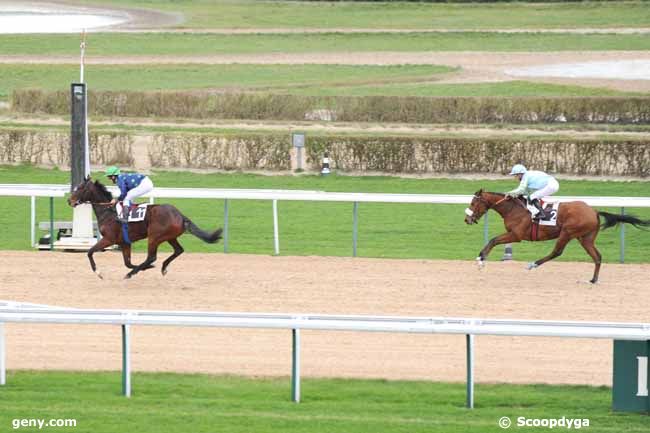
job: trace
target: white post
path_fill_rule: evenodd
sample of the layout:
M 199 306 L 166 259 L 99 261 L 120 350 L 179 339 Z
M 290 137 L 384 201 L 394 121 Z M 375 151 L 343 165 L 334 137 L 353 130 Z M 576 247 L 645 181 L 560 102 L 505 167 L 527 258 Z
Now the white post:
M 292 332 L 292 401 L 298 403 L 300 402 L 300 334 L 300 329 L 293 329 Z
M 6 352 L 5 341 L 4 324 L 0 322 L 0 385 L 6 385 Z
M 31 240 L 31 247 L 34 247 L 36 245 L 35 240 L 35 231 L 36 209 L 36 198 L 35 196 L 31 196 L 31 201 L 30 222 L 31 224 L 30 228 Z
M 84 178 L 90 175 L 89 137 L 88 126 L 88 109 L 87 92 L 87 88 L 84 96 L 86 99 L 84 103 L 85 113 L 84 112 L 85 120 L 85 161 Z M 82 40 L 80 46 L 81 51 L 80 58 L 80 83 L 84 83 L 84 63 L 86 43 L 86 36 L 85 29 L 83 29 L 82 34 Z
M 466 334 L 467 358 L 467 394 L 466 407 L 470 409 L 474 409 L 474 355 L 473 351 L 474 345 L 474 336 L 470 334 Z
M 275 198 L 273 201 L 273 215 L 274 237 L 274 247 L 275 255 L 279 255 L 279 237 L 278 218 L 277 201 Z
M 123 323 L 122 328 L 122 344 L 123 366 L 122 377 L 123 395 L 127 397 L 131 397 L 131 378 L 130 355 L 130 336 L 129 334 L 130 326 Z

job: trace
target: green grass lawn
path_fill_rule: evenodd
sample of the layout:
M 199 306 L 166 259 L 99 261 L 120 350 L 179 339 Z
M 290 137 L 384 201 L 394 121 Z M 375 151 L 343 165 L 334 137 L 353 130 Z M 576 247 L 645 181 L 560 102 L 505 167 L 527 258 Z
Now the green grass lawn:
M 631 93 L 602 88 L 515 81 L 498 83 L 464 84 L 434 84 L 444 74 L 453 73 L 454 69 L 443 66 L 410 65 L 394 66 L 294 65 L 155 65 L 93 66 L 86 67 L 86 78 L 91 90 L 153 91 L 160 90 L 206 90 L 215 89 L 235 91 L 251 91 L 287 94 L 323 96 L 556 96 L 602 96 L 631 95 Z M 0 66 L 0 99 L 8 100 L 14 89 L 37 88 L 47 90 L 57 90 L 68 89 L 70 83 L 78 78 L 78 65 L 36 65 L 8 64 Z
M 650 20 L 650 12 L 643 1 L 621 2 L 537 3 L 458 4 L 415 2 L 320 2 L 233 0 L 107 0 L 103 1 L 93 0 L 84 3 L 94 3 L 103 6 L 114 5 L 152 9 L 183 14 L 186 21 L 178 26 L 188 28 L 395 28 L 418 29 L 444 28 L 448 29 L 541 28 L 612 27 L 645 27 Z
M 465 205 L 436 205 L 359 203 L 359 234 L 358 255 L 368 257 L 444 259 L 474 259 L 483 245 L 483 224 L 469 227 L 463 223 Z M 502 191 L 512 188 L 515 184 L 506 177 L 503 181 L 428 179 L 413 179 L 386 177 L 312 176 L 263 176 L 248 174 L 195 174 L 183 172 L 156 172 L 151 176 L 156 185 L 169 187 L 258 188 L 315 190 L 355 192 L 471 194 L 482 187 L 489 190 Z M 352 203 L 304 202 L 279 201 L 280 251 L 282 255 L 317 255 L 352 256 Z M 235 200 L 230 202 L 229 251 L 239 253 L 273 254 L 272 205 L 270 201 Z M 3 196 L 0 217 L 0 244 L 3 249 L 29 249 L 29 198 Z M 562 181 L 559 195 L 648 196 L 648 182 L 612 182 Z M 174 199 L 164 201 L 174 204 L 202 228 L 212 229 L 223 226 L 224 200 L 202 200 Z M 0 168 L 0 183 L 68 183 L 70 174 L 64 171 L 5 166 Z M 627 226 L 626 245 L 626 262 L 650 262 L 650 234 Z M 619 257 L 619 229 L 610 229 L 600 233 L 597 244 L 606 262 L 616 262 Z M 533 260 L 547 254 L 552 248 L 552 242 L 515 244 L 515 252 L 517 260 Z M 188 234 L 180 238 L 187 252 L 206 252 L 223 251 L 222 245 L 208 245 Z M 591 261 L 576 242 L 571 242 L 560 260 Z M 64 199 L 55 199 L 55 220 L 71 220 L 72 211 Z M 48 221 L 48 198 L 38 198 L 37 203 L 37 221 Z M 490 213 L 490 237 L 504 231 L 497 214 Z M 650 218 L 650 209 L 626 209 L 644 219 Z M 138 251 L 144 251 L 144 243 L 135 243 Z M 498 247 L 491 259 L 501 258 Z M 621 209 L 602 209 L 617 213 Z
M 492 51 L 525 52 L 575 51 L 632 50 L 650 50 L 650 39 L 644 34 L 543 34 L 539 33 L 521 34 L 474 33 L 405 33 L 401 34 L 373 33 L 346 34 L 338 33 L 314 34 L 233 34 L 229 35 L 201 33 L 91 33 L 87 39 L 86 56 L 119 56 L 156 55 L 183 56 L 276 53 L 399 51 L 404 52 L 452 51 Z M 79 54 L 79 35 L 53 35 L 0 35 L 0 55 L 75 56 Z
M 123 66 L 88 66 L 85 71 L 85 78 L 92 90 L 179 90 L 198 89 L 267 90 L 273 89 L 285 93 L 302 86 L 313 86 L 311 87 L 344 85 L 351 86 L 372 83 L 378 85 L 414 81 L 436 80 L 438 75 L 455 71 L 452 67 L 429 65 L 361 66 L 327 65 L 146 65 Z M 78 79 L 79 69 L 78 65 L 40 65 L 9 64 L 0 66 L 0 97 L 7 97 L 16 88 L 36 88 L 48 90 L 68 89 L 71 82 Z
M 535 97 L 570 96 L 615 96 L 625 94 L 633 94 L 605 88 L 539 83 L 521 80 L 505 82 L 487 83 L 442 84 L 417 82 L 411 83 L 389 83 L 381 85 L 368 84 L 364 85 L 327 87 L 327 85 L 321 86 L 309 86 L 283 89 L 272 92 L 279 92 L 303 95 L 326 96 L 399 96 L 448 97 L 481 96 L 490 97 L 494 96 L 513 97 L 530 96 Z M 644 93 L 636 93 L 636 95 L 644 95 Z
M 128 399 L 121 396 L 121 375 L 116 372 L 97 373 L 10 371 L 6 386 L 0 389 L 0 429 L 11 432 L 13 419 L 76 419 L 77 428 L 50 428 L 62 432 L 189 432 L 340 433 L 370 432 L 377 433 L 449 433 L 458 432 L 495 433 L 504 431 L 497 424 L 501 417 L 508 416 L 515 422 L 518 417 L 535 418 L 589 418 L 589 433 L 647 432 L 647 415 L 611 412 L 611 390 L 606 387 L 528 385 L 477 385 L 474 410 L 465 409 L 465 384 L 372 380 L 304 379 L 302 383 L 302 401 L 298 405 L 290 401 L 290 378 L 253 379 L 224 376 L 137 373 L 133 377 L 133 396 Z M 549 431 L 547 429 L 525 428 L 527 432 Z M 39 429 L 24 428 L 19 431 L 34 432 Z

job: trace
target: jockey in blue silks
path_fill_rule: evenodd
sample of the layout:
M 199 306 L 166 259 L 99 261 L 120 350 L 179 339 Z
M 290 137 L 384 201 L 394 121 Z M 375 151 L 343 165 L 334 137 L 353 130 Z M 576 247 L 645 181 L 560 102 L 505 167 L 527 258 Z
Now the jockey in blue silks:
M 521 164 L 516 164 L 511 170 L 510 175 L 515 176 L 520 182 L 518 187 L 506 193 L 507 196 L 515 197 L 529 193 L 529 199 L 534 208 L 529 206 L 529 209 L 534 218 L 545 219 L 547 216 L 539 200 L 544 197 L 549 196 L 555 193 L 559 190 L 559 183 L 553 176 L 541 171 L 527 170 L 525 166 Z
M 131 204 L 132 200 L 153 190 L 154 186 L 149 177 L 145 175 L 137 173 L 122 173 L 118 167 L 112 166 L 107 168 L 106 175 L 113 183 L 117 185 L 121 193 L 117 199 L 114 199 L 110 202 L 114 204 L 120 200 L 123 202 L 122 215 L 118 215 L 118 221 L 121 223 L 126 223 L 128 219 L 129 208 Z

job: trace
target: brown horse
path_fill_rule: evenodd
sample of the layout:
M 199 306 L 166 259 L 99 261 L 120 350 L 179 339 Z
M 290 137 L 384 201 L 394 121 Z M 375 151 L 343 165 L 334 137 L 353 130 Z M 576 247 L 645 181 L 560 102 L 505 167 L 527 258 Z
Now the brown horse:
M 187 231 L 208 243 L 216 243 L 221 237 L 222 230 L 218 229 L 211 233 L 206 232 L 197 227 L 190 219 L 181 214 L 179 210 L 170 205 L 149 205 L 144 221 L 128 223 L 128 237 L 132 242 L 148 238 L 148 252 L 146 260 L 139 265 L 132 265 L 131 260 L 131 244 L 124 241 L 122 226 L 117 220 L 117 214 L 115 208 L 111 203 L 112 195 L 100 181 L 93 182 L 88 176 L 80 185 L 75 188 L 68 200 L 69 204 L 74 207 L 82 203 L 91 203 L 96 216 L 99 230 L 103 237 L 88 251 L 88 256 L 92 270 L 102 279 L 101 273 L 97 271 L 93 255 L 97 251 L 101 251 L 110 246 L 116 244 L 121 247 L 125 266 L 132 270 L 124 278 L 130 278 L 140 271 L 152 268 L 157 255 L 158 246 L 166 240 L 174 249 L 173 254 L 164 261 L 161 271 L 165 276 L 169 264 L 184 251 L 177 238 Z
M 553 239 L 557 239 L 555 246 L 550 254 L 534 262 L 528 264 L 528 269 L 536 268 L 544 263 L 561 255 L 568 242 L 573 239 L 577 239 L 596 264 L 591 283 L 597 283 L 601 262 L 601 255 L 595 246 L 595 240 L 600 229 L 606 229 L 621 223 L 628 223 L 640 228 L 650 226 L 650 220 L 645 221 L 629 215 L 618 215 L 595 210 L 582 201 L 566 202 L 559 205 L 556 226 L 539 225 L 536 237 L 533 228 L 533 222 L 522 198 L 511 198 L 501 193 L 485 192 L 482 189 L 476 192 L 466 212 L 465 222 L 470 225 L 476 223 L 490 209 L 499 213 L 504 220 L 506 232 L 490 240 L 480 252 L 477 258 L 480 267 L 484 266 L 484 261 L 494 246 L 501 244 L 512 243 L 523 241 L 541 241 Z M 606 219 L 601 227 L 599 217 Z

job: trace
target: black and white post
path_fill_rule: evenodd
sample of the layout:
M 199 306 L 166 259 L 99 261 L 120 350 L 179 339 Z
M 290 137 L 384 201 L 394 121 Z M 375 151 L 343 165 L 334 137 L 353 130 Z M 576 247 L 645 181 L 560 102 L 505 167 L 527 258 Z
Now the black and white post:
M 80 83 L 71 83 L 71 130 L 70 135 L 71 157 L 71 190 L 80 184 L 90 173 L 90 163 L 89 140 L 87 116 L 87 87 L 84 80 L 85 31 L 82 35 L 80 65 Z M 72 236 L 63 238 L 54 243 L 54 247 L 58 249 L 75 250 L 89 250 L 97 241 L 93 232 L 93 212 L 90 204 L 82 204 L 75 207 L 73 213 L 73 221 Z
M 328 152 L 325 152 L 323 157 L 322 164 L 321 175 L 324 176 L 330 174 L 330 163 L 329 156 Z

